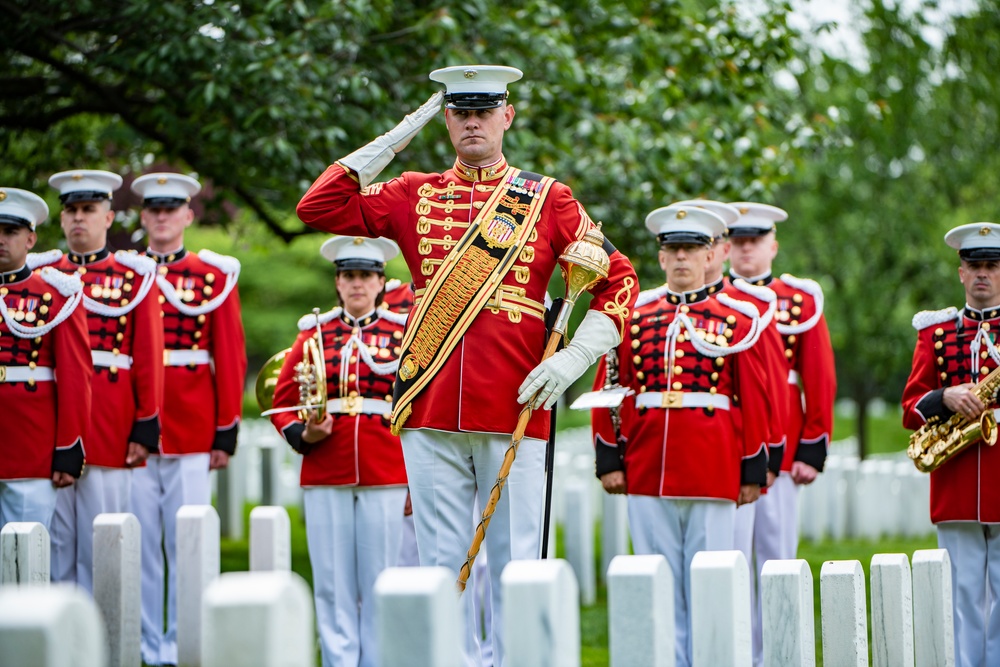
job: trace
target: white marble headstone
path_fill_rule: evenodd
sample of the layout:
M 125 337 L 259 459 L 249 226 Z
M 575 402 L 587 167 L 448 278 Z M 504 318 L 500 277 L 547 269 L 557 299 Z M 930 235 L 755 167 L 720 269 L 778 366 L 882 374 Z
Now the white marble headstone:
M 628 522 L 627 495 L 603 493 L 602 498 L 601 543 L 601 572 L 607 573 L 611 562 L 617 555 L 629 555 L 629 535 Z
M 580 667 L 579 588 L 571 567 L 564 559 L 511 561 L 504 569 L 501 576 L 504 632 L 506 643 L 504 650 L 506 665 L 522 667 Z
M 596 599 L 596 577 L 594 561 L 594 519 L 591 502 L 591 484 L 587 481 L 572 480 L 565 485 L 565 519 L 563 535 L 565 543 L 565 558 L 572 567 L 580 588 L 581 602 L 586 605 L 592 605 Z
M 769 667 L 814 667 L 816 660 L 814 629 L 813 579 L 807 561 L 800 560 L 771 560 L 764 563 L 761 575 L 761 586 L 763 647 L 764 663 Z
M 9 522 L 0 529 L 0 584 L 15 584 L 48 585 L 50 581 L 50 563 L 51 551 L 49 534 L 43 524 L 35 522 Z
M 428 667 L 459 667 L 463 664 L 462 647 L 464 641 L 466 619 L 459 602 L 454 571 L 443 567 L 392 567 L 382 571 L 376 580 L 374 588 L 376 608 L 378 642 L 381 652 L 380 667 L 407 667 L 411 665 L 422 665 Z
M 129 513 L 103 513 L 95 517 L 93 524 L 93 589 L 94 600 L 101 612 L 107 631 L 109 667 L 130 667 L 140 664 L 141 608 L 141 527 L 136 517 Z
M 842 667 L 868 667 L 867 608 L 864 573 L 860 561 L 828 561 L 822 565 L 820 586 L 821 594 L 821 617 L 824 664 Z
M 177 554 L 177 647 L 179 664 L 191 666 L 200 665 L 201 655 L 202 621 L 202 600 L 204 592 L 210 583 L 220 575 L 220 522 L 218 514 L 212 506 L 184 505 L 177 512 L 176 542 Z
M 0 665 L 14 667 L 106 667 L 105 633 L 99 612 L 93 601 L 86 593 L 72 585 L 59 584 L 48 587 L 26 586 L 0 586 Z
M 733 667 L 750 667 L 752 660 L 749 568 L 742 551 L 702 551 L 695 554 L 691 566 L 691 588 L 690 595 L 693 662 L 695 666 L 729 665 Z
M 250 571 L 291 571 L 291 542 L 290 520 L 286 508 L 279 506 L 259 506 L 252 509 L 250 515 L 250 540 L 249 567 Z
M 675 667 L 676 661 L 675 651 L 674 588 L 673 577 L 665 557 L 658 555 L 619 555 L 612 560 L 607 571 L 608 598 L 609 648 L 611 667 Z
M 913 614 L 915 645 L 915 667 L 955 667 L 952 583 L 950 556 L 946 549 L 915 550 L 912 559 L 913 596 Z
M 872 658 L 874 667 L 912 667 L 914 663 L 914 644 L 912 610 L 912 587 L 909 561 L 905 554 L 877 554 L 872 557 L 870 569 L 871 574 L 872 624 Z

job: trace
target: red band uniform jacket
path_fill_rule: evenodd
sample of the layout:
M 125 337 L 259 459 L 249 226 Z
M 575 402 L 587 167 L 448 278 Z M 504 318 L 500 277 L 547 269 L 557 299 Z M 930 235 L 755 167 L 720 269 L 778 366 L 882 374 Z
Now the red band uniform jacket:
M 620 366 L 620 384 L 636 391 L 622 406 L 623 461 L 607 408 L 591 411 L 599 476 L 624 468 L 628 494 L 660 497 L 738 500 L 740 484 L 766 484 L 767 454 L 766 443 L 771 434 L 764 358 L 755 333 L 758 321 L 755 305 L 725 297 L 710 298 L 706 289 L 680 294 L 661 289 L 641 294 L 624 340 L 617 350 Z M 709 405 L 702 407 L 642 407 L 643 395 L 659 392 L 658 405 L 668 400 L 667 395 L 677 400 L 728 400 L 729 406 L 743 410 L 740 429 L 731 410 Z M 604 387 L 606 365 L 602 360 L 595 381 L 595 388 Z M 706 343 L 714 348 L 714 357 L 704 353 Z
M 322 330 L 328 397 L 337 409 L 330 410 L 333 420 L 333 431 L 329 437 L 311 444 L 301 439 L 305 427 L 296 410 L 278 412 L 270 416 L 272 423 L 292 447 L 304 455 L 300 480 L 302 487 L 325 486 L 375 486 L 406 485 L 407 479 L 399 437 L 390 433 L 388 416 L 391 409 L 392 389 L 400 351 L 405 316 L 379 309 L 369 315 L 356 320 L 340 308 L 318 316 Z M 274 395 L 273 408 L 280 409 L 300 405 L 299 386 L 295 379 L 297 365 L 303 361 L 303 346 L 306 340 L 316 336 L 316 316 L 307 314 L 300 321 L 300 333 L 284 361 Z
M 981 311 L 967 307 L 961 311 L 951 308 L 940 311 L 923 311 L 912 319 L 918 335 L 913 357 L 912 369 L 903 393 L 903 425 L 916 431 L 932 417 L 938 417 L 945 421 L 954 414 L 943 403 L 944 388 L 967 383 L 977 383 L 1000 364 L 1000 354 L 996 347 L 996 339 L 1000 326 L 1000 308 Z M 985 523 L 1000 523 L 1000 446 L 989 446 L 980 441 L 972 445 L 931 473 L 930 515 L 934 523 L 953 521 L 975 521 Z M 997 407 L 987 404 L 987 410 Z
M 513 266 L 429 385 L 415 399 L 405 428 L 427 428 L 451 432 L 513 433 L 522 407 L 517 401 L 519 385 L 541 360 L 546 340 L 544 297 L 558 257 L 571 242 L 582 239 L 594 224 L 566 185 L 554 183 L 543 205 L 537 224 Z M 305 224 L 332 233 L 391 238 L 397 243 L 413 277 L 417 300 L 457 241 L 463 235 L 496 188 L 502 186 L 509 167 L 503 159 L 493 167 L 471 168 L 458 162 L 444 173 L 407 172 L 386 183 L 375 183 L 361 191 L 355 177 L 339 165 L 332 165 L 311 187 L 297 206 L 298 215 Z M 611 262 L 609 276 L 590 290 L 593 297 L 590 308 L 607 315 L 622 332 L 637 294 L 637 280 L 629 260 L 606 241 Z M 534 413 L 525 432 L 529 438 L 547 439 L 551 417 L 540 409 Z
M 833 427 L 833 408 L 836 395 L 836 371 L 830 335 L 823 311 L 824 298 L 822 288 L 814 281 L 783 273 L 780 278 L 767 277 L 753 281 L 752 285 L 769 287 L 776 295 L 776 326 L 783 339 L 789 397 L 786 425 L 786 442 L 781 470 L 788 472 L 795 461 L 804 462 L 819 471 L 823 470 Z
M 71 252 L 64 255 L 58 251 L 36 255 L 30 262 L 51 264 L 64 273 L 78 274 L 83 285 L 82 307 L 86 312 L 91 354 L 94 368 L 92 383 L 92 409 L 87 451 L 87 463 L 103 467 L 124 468 L 129 442 L 136 442 L 155 454 L 158 450 L 160 433 L 159 413 L 163 400 L 163 335 L 158 298 L 160 293 L 155 283 L 156 265 L 153 260 L 134 253 L 120 252 L 112 254 L 106 249 L 84 255 Z
M 75 276 L 67 276 L 50 267 L 33 272 L 26 266 L 20 270 L 0 275 L 0 380 L 0 404 L 3 408 L 3 432 L 0 436 L 0 480 L 49 479 L 56 470 L 79 478 L 83 468 L 85 455 L 84 442 L 90 421 L 92 366 L 87 334 L 86 312 L 80 307 L 81 283 Z M 58 382 L 51 380 L 58 372 Z
M 236 259 L 206 250 L 193 254 L 183 249 L 165 256 L 150 254 L 158 263 L 157 284 L 161 290 L 160 298 L 164 336 L 164 399 L 161 417 L 161 455 L 205 453 L 217 448 L 233 455 L 236 448 L 247 363 L 237 283 L 240 266 Z

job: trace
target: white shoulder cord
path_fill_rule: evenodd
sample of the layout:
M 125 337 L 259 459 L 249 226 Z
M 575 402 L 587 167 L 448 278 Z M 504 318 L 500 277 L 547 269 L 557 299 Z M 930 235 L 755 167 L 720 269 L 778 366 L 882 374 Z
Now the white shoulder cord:
M 808 320 L 795 326 L 778 323 L 777 328 L 782 335 L 798 335 L 813 328 L 819 320 L 823 313 L 824 303 L 824 296 L 821 287 L 814 281 L 795 277 L 789 274 L 782 274 L 781 280 L 790 286 L 805 292 L 814 298 L 816 312 Z
M 156 280 L 166 300 L 180 312 L 188 316 L 197 316 L 211 312 L 220 306 L 229 294 L 236 286 L 240 270 L 238 266 L 233 273 L 226 273 L 226 283 L 221 293 L 213 299 L 202 305 L 196 306 L 190 306 L 184 303 L 176 293 L 173 287 L 164 275 L 157 275 Z
M 313 313 L 309 313 L 301 317 L 298 322 L 298 327 L 301 331 L 305 331 L 316 328 L 318 319 L 318 325 L 326 324 L 340 316 L 342 312 L 342 307 L 337 307 L 326 313 L 320 314 L 318 318 Z
M 398 359 L 383 363 L 376 362 L 359 334 L 353 334 L 345 343 L 341 350 L 340 378 L 341 386 L 346 386 L 350 372 L 350 357 L 354 349 L 352 344 L 356 344 L 360 357 L 375 374 L 385 376 L 396 374 L 399 363 Z
M 970 344 L 970 349 L 972 372 L 973 378 L 979 378 L 980 362 L 980 351 L 982 343 L 984 340 L 989 355 L 996 364 L 1000 365 L 1000 351 L 992 341 L 987 331 L 980 327 L 977 331 L 976 336 Z
M 7 306 L 2 296 L 0 296 L 0 313 L 11 332 L 21 338 L 33 338 L 45 335 L 70 316 L 79 304 L 82 297 L 82 284 L 76 275 L 66 275 L 48 265 L 41 270 L 41 277 L 54 287 L 64 296 L 69 297 L 55 317 L 44 325 L 38 326 L 25 326 L 20 324 L 9 315 Z
M 113 307 L 95 300 L 84 293 L 83 298 L 84 307 L 90 312 L 103 317 L 116 318 L 128 314 L 147 296 L 153 284 L 156 274 L 156 263 L 152 260 L 133 253 L 118 251 L 114 256 L 117 261 L 142 276 L 142 280 L 132 300 L 127 305 L 119 307 Z
M 408 318 L 408 314 L 403 314 L 380 308 L 376 310 L 378 316 L 396 324 L 405 325 Z

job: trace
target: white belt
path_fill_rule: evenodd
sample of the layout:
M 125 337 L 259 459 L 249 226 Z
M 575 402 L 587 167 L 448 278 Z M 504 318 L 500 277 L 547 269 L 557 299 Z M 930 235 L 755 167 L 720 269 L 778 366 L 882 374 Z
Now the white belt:
M 211 356 L 207 350 L 178 350 L 164 349 L 164 366 L 202 365 L 211 363 Z
M 0 365 L 0 383 L 26 382 L 30 380 L 39 381 L 54 381 L 54 376 L 53 369 L 48 367 L 39 367 L 31 368 L 27 366 L 4 366 Z
M 98 367 L 113 367 L 124 370 L 130 368 L 132 364 L 132 358 L 127 355 L 116 354 L 112 352 L 91 350 L 93 366 Z
M 790 370 L 788 374 L 788 384 L 793 385 L 797 385 L 799 380 L 799 374 L 794 370 Z
M 714 394 L 703 392 L 692 392 L 671 391 L 667 392 L 647 392 L 636 395 L 636 406 L 644 408 L 698 408 L 711 407 L 724 410 L 730 410 L 730 400 L 728 396 L 720 394 Z
M 332 399 L 327 402 L 327 412 L 335 414 L 378 414 L 384 416 L 388 416 L 391 411 L 391 404 L 384 400 L 371 398 L 357 397 L 348 397 L 344 398 Z

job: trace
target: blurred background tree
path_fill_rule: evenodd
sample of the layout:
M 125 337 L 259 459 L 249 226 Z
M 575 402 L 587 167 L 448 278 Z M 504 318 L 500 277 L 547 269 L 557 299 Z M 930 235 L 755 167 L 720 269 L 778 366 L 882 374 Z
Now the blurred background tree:
M 146 170 L 166 168 L 195 174 L 207 185 L 188 244 L 238 255 L 244 264 L 241 286 L 252 367 L 291 341 L 299 314 L 333 304 L 332 273 L 316 252 L 321 241 L 294 218 L 294 203 L 329 163 L 388 129 L 436 90 L 426 74 L 436 67 L 467 62 L 512 64 L 526 73 L 511 91 L 518 115 L 504 151 L 517 166 L 549 173 L 567 182 L 615 244 L 633 259 L 645 287 L 662 282 L 653 240 L 642 225 L 646 212 L 677 199 L 697 196 L 776 203 L 792 213 L 778 234 L 783 247 L 776 269 L 816 278 L 825 286 L 842 395 L 858 401 L 860 434 L 864 435 L 864 408 L 874 396 L 896 403 L 907 374 L 914 336 L 908 321 L 915 311 L 961 303 L 954 256 L 940 241 L 944 230 L 963 222 L 992 218 L 997 204 L 998 63 L 1000 56 L 1000 0 L 966 3 L 964 15 L 944 13 L 935 0 L 901 4 L 874 0 L 851 4 L 864 52 L 856 58 L 819 51 L 813 31 L 799 32 L 790 2 L 685 0 L 518 0 L 510 3 L 397 0 L 248 0 L 244 2 L 119 0 L 0 0 L 0 9 L 14 26 L 0 46 L 0 182 L 34 190 L 57 204 L 45 180 L 54 172 L 73 167 L 105 168 L 123 174 L 117 245 L 141 244 L 128 182 Z M 408 169 L 438 171 L 454 159 L 442 121 L 430 124 L 382 175 L 386 179 Z M 40 247 L 60 244 L 57 225 L 47 226 Z M 402 264 L 390 268 L 390 275 L 407 278 Z M 562 293 L 557 275 L 550 291 Z

